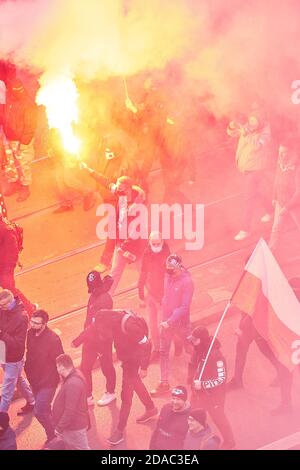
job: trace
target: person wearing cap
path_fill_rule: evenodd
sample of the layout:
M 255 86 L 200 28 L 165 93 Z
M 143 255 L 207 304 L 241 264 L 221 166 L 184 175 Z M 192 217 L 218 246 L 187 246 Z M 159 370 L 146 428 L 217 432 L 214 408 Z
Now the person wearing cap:
M 98 271 L 93 271 L 88 274 L 86 282 L 90 296 L 88 303 L 86 319 L 84 325 L 84 330 L 72 343 L 72 347 L 79 347 L 82 343 L 82 356 L 80 368 L 86 380 L 88 399 L 88 403 L 91 407 L 94 403 L 93 395 L 92 374 L 93 367 L 98 357 L 102 373 L 106 379 L 106 390 L 101 399 L 97 402 L 99 406 L 106 406 L 116 399 L 115 389 L 116 383 L 116 373 L 113 365 L 112 348 L 112 340 L 108 337 L 100 341 L 96 334 L 94 322 L 95 317 L 98 311 L 104 309 L 113 309 L 113 301 L 109 291 L 113 281 L 111 276 L 107 275 L 102 280 L 101 275 Z
M 145 423 L 157 415 L 158 411 L 153 402 L 142 380 L 146 377 L 151 355 L 151 342 L 148 337 L 148 326 L 144 319 L 130 310 L 102 310 L 97 313 L 95 319 L 95 326 L 100 340 L 108 338 L 113 340 L 117 358 L 121 361 L 122 373 L 121 407 L 117 426 L 107 440 L 109 444 L 116 445 L 124 440 L 124 431 L 126 427 L 130 412 L 134 393 L 135 392 L 145 408 L 144 413 L 135 420 L 139 424 Z
M 1 365 L 4 372 L 2 384 L 0 407 L 0 412 L 8 412 L 14 393 L 16 386 L 29 404 L 34 405 L 34 397 L 30 388 L 26 381 L 22 376 L 24 361 L 25 345 L 28 323 L 28 318 L 25 312 L 24 307 L 18 299 L 14 297 L 12 292 L 8 290 L 2 290 L 0 293 L 0 340 L 5 344 L 5 362 Z
M 192 388 L 192 398 L 191 402 L 193 407 L 200 407 L 207 411 L 219 430 L 223 439 L 222 447 L 225 449 L 232 449 L 235 445 L 233 434 L 230 424 L 225 414 L 224 406 L 225 406 L 226 389 L 225 385 L 227 380 L 227 368 L 225 359 L 221 351 L 221 345 L 218 339 L 215 339 L 214 343 L 203 371 L 202 371 L 205 360 L 213 338 L 210 336 L 207 328 L 201 326 L 194 329 L 189 339 L 190 339 L 194 349 L 188 368 L 188 382 Z
M 164 286 L 164 296 L 162 302 L 162 313 L 160 327 L 160 370 L 161 378 L 157 387 L 150 392 L 153 397 L 158 397 L 169 392 L 169 354 L 172 341 L 175 337 L 179 337 L 184 343 L 190 332 L 190 309 L 194 291 L 194 284 L 190 272 L 184 268 L 181 257 L 176 254 L 172 254 L 167 258 L 166 265 L 166 270 Z
M 9 416 L 7 412 L 0 412 L 0 451 L 12 451 L 17 450 L 16 435 L 12 428 L 10 427 L 9 422 Z
M 50 442 L 55 436 L 51 410 L 51 406 L 59 381 L 59 377 L 56 367 L 56 358 L 64 353 L 63 347 L 60 337 L 52 330 L 47 327 L 49 316 L 47 312 L 43 310 L 36 310 L 30 320 L 30 328 L 27 335 L 26 350 L 26 359 L 24 369 L 35 398 L 35 405 L 33 406 L 28 402 L 17 415 L 21 416 L 33 411 L 36 418 L 45 430 L 47 438 L 46 443 Z
M 193 409 L 189 412 L 188 419 L 188 431 L 185 438 L 183 450 L 218 450 L 220 445 L 220 439 L 217 435 L 213 433 L 211 429 L 207 423 L 207 415 L 205 410 L 199 408 L 197 409 Z
M 146 300 L 149 323 L 150 333 L 153 346 L 152 357 L 152 361 L 157 361 L 160 357 L 160 346 L 159 321 L 162 300 L 164 292 L 164 282 L 166 261 L 170 253 L 169 245 L 163 240 L 160 232 L 156 231 L 151 231 L 149 238 L 149 243 L 143 255 L 142 259 L 141 270 L 138 285 L 139 298 L 142 303 Z M 147 292 L 145 297 L 145 287 Z
M 180 385 L 171 390 L 171 402 L 163 406 L 158 419 L 156 427 L 151 437 L 149 449 L 152 450 L 180 450 L 184 449 L 184 440 L 188 430 L 188 417 L 190 413 L 190 404 L 188 401 L 188 395 L 186 387 Z
M 34 149 L 33 142 L 37 124 L 37 107 L 26 91 L 22 83 L 18 78 L 8 83 L 7 92 L 7 97 L 5 105 L 3 122 L 4 142 L 6 157 L 5 169 L 4 171 L 6 179 L 8 185 L 4 195 L 9 196 L 17 192 L 19 193 L 17 200 L 19 202 L 25 201 L 30 195 L 30 187 L 32 180 L 31 167 L 31 163 L 34 157 Z
M 249 114 L 248 121 L 245 125 L 240 124 L 233 121 L 229 123 L 227 130 L 229 136 L 239 138 L 236 154 L 236 161 L 237 167 L 244 179 L 245 196 L 244 207 L 244 214 L 241 229 L 234 237 L 235 241 L 240 241 L 250 236 L 251 233 L 252 223 L 259 203 L 264 211 L 264 215 L 260 218 L 263 223 L 267 223 L 271 221 L 272 208 L 271 199 L 267 194 L 267 170 L 270 165 L 271 149 L 271 140 L 270 125 L 265 120 L 263 115 L 258 109 Z

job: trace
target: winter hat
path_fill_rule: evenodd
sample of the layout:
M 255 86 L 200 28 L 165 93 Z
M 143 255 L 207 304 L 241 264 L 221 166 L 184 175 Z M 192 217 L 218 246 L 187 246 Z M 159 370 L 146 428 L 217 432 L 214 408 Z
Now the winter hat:
M 182 267 L 182 258 L 178 255 L 173 253 L 169 255 L 166 261 L 166 267 L 171 269 L 180 268 Z
M 202 342 L 206 342 L 208 341 L 210 336 L 207 328 L 200 326 L 198 327 L 197 327 L 193 330 L 191 335 L 189 338 L 201 339 L 199 340 Z
M 189 413 L 189 417 L 191 417 L 198 422 L 204 427 L 206 426 L 206 418 L 207 418 L 205 410 L 199 408 L 197 409 L 191 410 Z
M 10 304 L 14 301 L 14 297 L 11 291 L 10 291 L 6 289 L 2 289 L 4 290 L 0 291 L 0 308 L 3 307 L 4 307 Z
M 174 388 L 173 388 L 171 392 L 172 396 L 174 396 L 183 400 L 186 401 L 188 397 L 188 393 L 186 387 L 179 385 Z
M 101 276 L 99 272 L 94 270 L 95 271 L 91 271 L 87 276 L 86 283 L 87 281 L 88 291 L 89 293 L 93 292 L 96 288 L 98 288 L 102 286 L 102 280 Z
M 5 431 L 6 431 L 9 425 L 9 417 L 8 413 L 4 412 L 0 412 L 0 427 Z

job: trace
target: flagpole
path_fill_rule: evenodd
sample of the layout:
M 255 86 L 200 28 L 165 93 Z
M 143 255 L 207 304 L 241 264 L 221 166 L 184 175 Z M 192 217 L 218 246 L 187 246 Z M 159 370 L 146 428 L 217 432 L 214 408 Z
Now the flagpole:
M 217 327 L 214 335 L 209 348 L 199 377 L 195 382 L 201 381 L 203 373 L 205 368 L 210 354 L 215 341 L 223 321 L 231 305 L 231 299 L 230 299 L 227 304 L 221 318 Z
M 259 241 L 251 254 L 248 259 L 242 274 L 233 293 L 232 293 L 231 297 L 226 306 L 218 325 L 212 340 L 209 348 L 203 365 L 200 374 L 199 378 L 193 382 L 200 382 L 210 354 L 215 341 L 223 321 L 230 307 L 235 294 L 240 286 L 241 283 L 245 275 L 247 266 L 250 264 L 255 254 L 258 247 L 261 243 L 263 239 L 261 238 Z

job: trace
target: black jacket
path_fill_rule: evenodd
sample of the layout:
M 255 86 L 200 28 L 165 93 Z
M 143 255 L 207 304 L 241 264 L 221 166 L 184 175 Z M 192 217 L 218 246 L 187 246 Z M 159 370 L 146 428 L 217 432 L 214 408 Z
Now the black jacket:
M 164 405 L 161 411 L 157 424 L 150 441 L 150 450 L 180 450 L 184 448 L 184 440 L 188 430 L 188 417 L 190 409 L 189 403 L 187 403 L 185 409 L 179 412 L 174 412 L 171 404 Z
M 0 220 L 0 271 L 2 271 L 9 267 L 15 267 L 18 261 L 18 257 L 19 253 L 17 241 L 15 233 L 13 229 L 10 225 L 5 223 L 4 221 Z
M 80 371 L 74 369 L 64 380 L 58 392 L 53 404 L 53 422 L 56 430 L 60 433 L 65 430 L 80 430 L 88 428 L 90 425 L 88 410 L 86 387 L 85 381 Z
M 200 388 L 199 392 L 214 396 L 218 395 L 223 396 L 225 392 L 225 385 L 227 378 L 227 371 L 225 359 L 220 349 L 221 346 L 218 340 L 216 339 L 210 354 L 201 379 Z M 194 351 L 189 366 L 189 371 L 188 382 L 192 384 L 192 388 L 194 388 L 193 381 L 194 380 L 199 378 L 212 338 L 210 336 L 208 344 L 204 345 L 200 344 L 199 346 L 194 347 Z
M 145 285 L 151 296 L 160 303 L 161 303 L 164 293 L 164 281 L 166 270 L 166 265 L 165 267 L 166 260 L 170 253 L 169 247 L 167 243 L 164 243 L 161 253 L 154 253 L 149 245 L 146 249 L 143 255 L 142 262 L 141 272 L 138 284 L 139 298 L 143 301 L 145 297 L 144 292 Z
M 5 343 L 6 349 L 6 363 L 14 362 L 18 362 L 23 359 L 25 351 L 25 346 L 28 324 L 28 319 L 23 304 L 16 298 L 16 305 L 11 311 L 0 310 L 0 339 Z
M 113 301 L 111 296 L 108 291 L 113 283 L 113 279 L 109 278 L 104 278 L 102 286 L 94 290 L 90 297 L 88 302 L 86 319 L 84 325 L 84 329 L 73 341 L 74 345 L 77 347 L 84 343 L 88 343 L 90 347 L 97 350 L 100 354 L 102 341 L 100 341 L 94 326 L 94 320 L 96 315 L 99 310 L 111 310 L 113 307 Z
M 107 340 L 112 338 L 118 359 L 123 363 L 132 364 L 136 366 L 140 366 L 143 370 L 147 369 L 149 365 L 152 347 L 151 342 L 148 338 L 148 328 L 144 319 L 129 311 L 119 310 L 113 310 L 105 312 L 105 319 L 101 313 L 95 317 L 95 324 L 98 334 Z
M 109 277 L 103 279 L 102 286 L 94 290 L 90 296 L 88 303 L 87 310 L 87 314 L 85 322 L 84 327 L 85 328 L 91 324 L 96 314 L 99 309 L 105 309 L 109 310 L 113 308 L 113 301 L 109 291 L 113 283 L 113 279 Z
M 28 331 L 27 340 L 27 350 L 25 366 L 24 368 L 29 382 L 34 391 L 38 391 L 44 388 L 56 388 L 59 382 L 59 377 L 56 366 L 56 358 L 64 352 L 60 338 L 55 332 L 46 327 L 44 331 L 38 336 L 35 334 L 35 330 L 31 329 Z

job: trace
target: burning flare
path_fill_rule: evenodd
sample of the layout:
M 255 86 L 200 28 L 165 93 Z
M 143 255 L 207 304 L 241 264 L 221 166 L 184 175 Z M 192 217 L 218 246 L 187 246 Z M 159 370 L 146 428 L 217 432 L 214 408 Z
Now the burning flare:
M 77 123 L 79 118 L 78 103 L 78 92 L 74 81 L 70 78 L 61 76 L 50 80 L 46 80 L 42 85 L 37 95 L 36 101 L 38 105 L 45 105 L 47 115 L 49 128 L 54 128 L 59 131 L 63 145 L 66 151 L 71 154 L 78 154 L 80 150 L 81 144 L 80 140 L 74 135 L 73 124 Z

